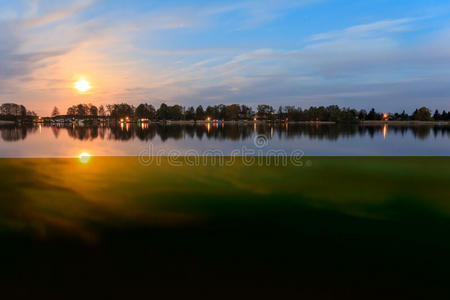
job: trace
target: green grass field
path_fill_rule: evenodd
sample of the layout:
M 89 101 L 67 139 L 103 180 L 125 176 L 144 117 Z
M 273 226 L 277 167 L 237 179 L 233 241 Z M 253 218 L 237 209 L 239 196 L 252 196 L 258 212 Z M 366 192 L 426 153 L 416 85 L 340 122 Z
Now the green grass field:
M 415 158 L 363 157 L 307 157 L 302 167 L 244 166 L 239 159 L 233 166 L 173 167 L 163 158 L 161 165 L 143 166 L 134 157 L 112 158 L 94 157 L 85 165 L 77 159 L 0 159 L 0 250 L 1 278 L 8 296 L 21 296 L 51 295 L 57 298 L 78 298 L 86 288 L 95 289 L 97 295 L 131 297 L 135 294 L 184 296 L 191 293 L 212 298 L 239 295 L 270 297 L 289 295 L 303 295 L 309 298 L 374 298 L 396 294 L 404 296 L 426 295 L 433 299 L 447 294 L 447 281 L 450 276 L 450 158 L 430 157 Z M 78 290 L 68 290 L 76 280 L 83 282 Z

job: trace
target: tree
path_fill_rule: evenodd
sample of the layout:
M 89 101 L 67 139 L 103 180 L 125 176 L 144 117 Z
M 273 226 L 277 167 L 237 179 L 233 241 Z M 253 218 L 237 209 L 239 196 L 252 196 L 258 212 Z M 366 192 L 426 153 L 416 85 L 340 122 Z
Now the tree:
M 297 109 L 293 106 L 286 106 L 284 110 L 286 111 L 285 115 L 289 121 L 299 121 L 304 120 L 303 116 L 303 112 L 301 108 Z
M 209 118 L 214 119 L 218 119 L 219 117 L 218 110 L 216 106 L 212 107 L 213 106 L 208 106 L 206 109 L 206 117 Z
M 76 115 L 79 117 L 85 117 L 88 113 L 88 106 L 85 104 L 80 104 L 76 106 Z
M 225 118 L 229 120 L 237 120 L 239 117 L 241 113 L 241 109 L 240 105 L 236 104 L 229 105 L 231 106 L 226 107 L 226 114 Z
M 111 117 L 112 118 L 116 119 L 129 118 L 134 118 L 134 111 L 135 113 L 134 107 L 129 105 L 130 104 L 123 103 L 119 104 L 107 105 L 107 109 Z
M 268 105 L 258 105 L 257 108 L 257 113 L 260 118 L 268 118 L 274 111 L 273 107 Z
M 20 105 L 20 114 L 22 118 L 26 117 L 27 113 L 27 109 L 24 107 L 26 106 Z
M 372 108 L 368 114 L 367 116 L 367 120 L 379 120 L 381 119 L 381 115 L 377 113 L 376 113 L 374 108 Z
M 147 119 L 154 119 L 155 117 L 155 108 L 150 104 L 139 104 L 135 111 L 135 116 L 140 119 L 144 118 Z
M 216 118 L 221 120 L 225 119 L 226 115 L 226 106 L 222 104 L 218 104 L 220 105 L 215 106 L 216 114 Z
M 77 111 L 77 107 L 76 106 L 72 106 L 67 109 L 67 113 L 66 114 L 70 116 L 75 116 Z
M 405 121 L 409 119 L 409 116 L 410 115 L 406 114 L 405 110 L 403 110 L 399 117 L 401 119 L 399 120 Z
M 367 111 L 363 109 L 361 110 L 360 111 L 358 115 L 359 120 L 366 120 L 367 116 Z
M 167 120 L 169 116 L 169 111 L 168 106 L 164 103 L 162 103 L 157 111 L 157 118 L 160 120 Z
M 169 119 L 172 120 L 182 120 L 184 115 L 184 108 L 179 105 L 175 105 L 173 106 L 169 106 Z
M 415 111 L 413 115 L 413 119 L 419 121 L 431 121 L 431 113 L 429 109 L 425 107 L 421 107 L 421 108 Z
M 97 118 L 98 114 L 98 109 L 95 105 L 89 104 L 89 115 L 95 118 Z
M 55 106 L 51 114 L 52 117 L 55 117 L 60 115 L 60 113 L 57 107 Z
M 441 120 L 442 117 L 437 109 L 436 109 L 433 116 L 433 119 L 437 121 Z
M 251 107 L 245 105 L 241 105 L 241 114 L 240 118 L 246 119 L 250 119 L 252 117 L 253 113 L 253 111 Z
M 103 105 L 100 105 L 99 109 L 98 110 L 98 115 L 102 117 L 106 116 L 105 115 L 105 109 Z
M 148 113 L 148 117 L 151 121 L 152 120 L 156 119 L 156 110 L 154 106 L 150 104 L 146 104 L 147 109 Z
M 194 107 L 189 107 L 185 112 L 185 119 L 188 120 L 195 120 L 196 116 L 196 115 Z
M 145 104 L 141 104 L 137 106 L 135 113 L 136 117 L 140 119 L 147 118 L 149 118 L 149 112 L 146 105 Z
M 202 106 L 201 105 L 197 107 L 195 114 L 196 114 L 195 119 L 198 120 L 204 120 L 205 118 L 205 112 Z
M 3 115 L 11 115 L 17 117 L 26 115 L 26 109 L 23 105 L 19 105 L 14 103 L 6 103 L 1 105 L 0 112 Z
M 319 120 L 324 121 L 332 121 L 336 122 L 342 120 L 340 119 L 345 119 L 348 121 L 349 118 L 345 116 L 343 112 L 341 110 L 338 105 L 331 105 L 333 106 L 328 106 L 325 111 L 326 112 L 322 112 L 321 117 L 320 115 Z M 358 114 L 358 116 L 365 118 L 364 117 L 364 112 Z
M 106 107 L 106 111 L 112 118 L 113 116 L 113 114 L 115 105 L 107 104 Z

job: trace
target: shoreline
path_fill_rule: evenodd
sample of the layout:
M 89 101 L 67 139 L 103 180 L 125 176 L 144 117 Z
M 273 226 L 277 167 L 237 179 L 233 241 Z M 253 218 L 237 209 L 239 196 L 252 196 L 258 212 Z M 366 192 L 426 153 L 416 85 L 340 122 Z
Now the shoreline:
M 450 121 L 398 121 L 394 120 L 388 121 L 375 120 L 371 120 L 369 121 L 360 121 L 361 126 L 362 125 L 385 125 L 383 124 L 392 125 L 415 125 L 413 126 L 422 125 L 450 125 Z
M 355 122 L 345 122 L 323 121 L 293 121 L 285 122 L 261 120 L 254 121 L 252 120 L 226 121 L 207 121 L 181 120 L 179 121 L 150 121 L 149 124 L 170 125 L 207 125 L 209 124 L 214 125 L 218 124 L 223 125 L 296 125 L 339 125 L 343 124 L 348 125 L 352 125 L 373 126 L 377 125 L 406 126 L 446 126 L 450 125 L 450 121 L 404 121 L 390 120 L 386 121 L 378 120 L 370 120 Z M 13 121 L 0 121 L 0 125 L 24 125 Z M 120 124 L 120 122 L 110 121 L 105 122 L 93 122 L 98 125 L 103 124 L 113 125 L 116 124 Z M 68 124 L 70 123 L 45 122 L 41 122 L 46 125 L 63 124 Z M 131 121 L 130 122 L 126 122 L 123 124 L 139 124 L 141 122 Z M 38 124 L 36 121 L 34 124 Z

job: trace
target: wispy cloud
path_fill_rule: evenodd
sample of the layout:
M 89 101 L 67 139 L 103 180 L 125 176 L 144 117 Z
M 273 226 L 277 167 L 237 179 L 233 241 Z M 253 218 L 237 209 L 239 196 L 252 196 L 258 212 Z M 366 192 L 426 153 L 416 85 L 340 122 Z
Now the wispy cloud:
M 385 36 L 388 34 L 399 33 L 412 30 L 413 28 L 413 23 L 418 20 L 414 18 L 401 18 L 403 19 L 387 20 L 383 20 L 371 23 L 353 26 L 339 31 L 335 31 L 317 34 L 310 39 L 313 41 L 327 40 L 341 38 L 362 38 L 378 36 Z
M 71 5 L 67 6 L 58 7 L 57 9 L 53 10 L 41 15 L 38 15 L 39 1 L 31 1 L 29 11 L 27 15 L 32 16 L 26 18 L 23 23 L 24 26 L 29 27 L 37 27 L 47 25 L 57 21 L 66 20 L 87 8 L 93 5 L 94 1 L 92 0 L 83 0 L 72 3 Z

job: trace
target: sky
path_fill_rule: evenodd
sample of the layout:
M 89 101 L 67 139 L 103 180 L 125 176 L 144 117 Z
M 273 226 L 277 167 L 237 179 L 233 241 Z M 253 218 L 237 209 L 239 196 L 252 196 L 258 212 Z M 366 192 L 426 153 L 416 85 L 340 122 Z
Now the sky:
M 97 105 L 126 102 L 131 104 L 148 103 L 158 106 L 163 102 L 188 106 L 240 103 L 255 106 L 259 104 L 292 105 L 304 107 L 336 104 L 340 106 L 369 109 L 373 107 L 384 112 L 411 111 L 420 106 L 450 110 L 450 5 L 449 1 L 417 0 L 212 0 L 126 0 L 80 0 L 76 1 L 30 0 L 0 0 L 0 103 L 12 102 L 22 104 L 41 115 L 49 115 L 55 105 L 64 113 L 71 104 L 90 103 Z M 74 83 L 82 78 L 90 82 L 92 89 L 84 94 L 74 89 Z

